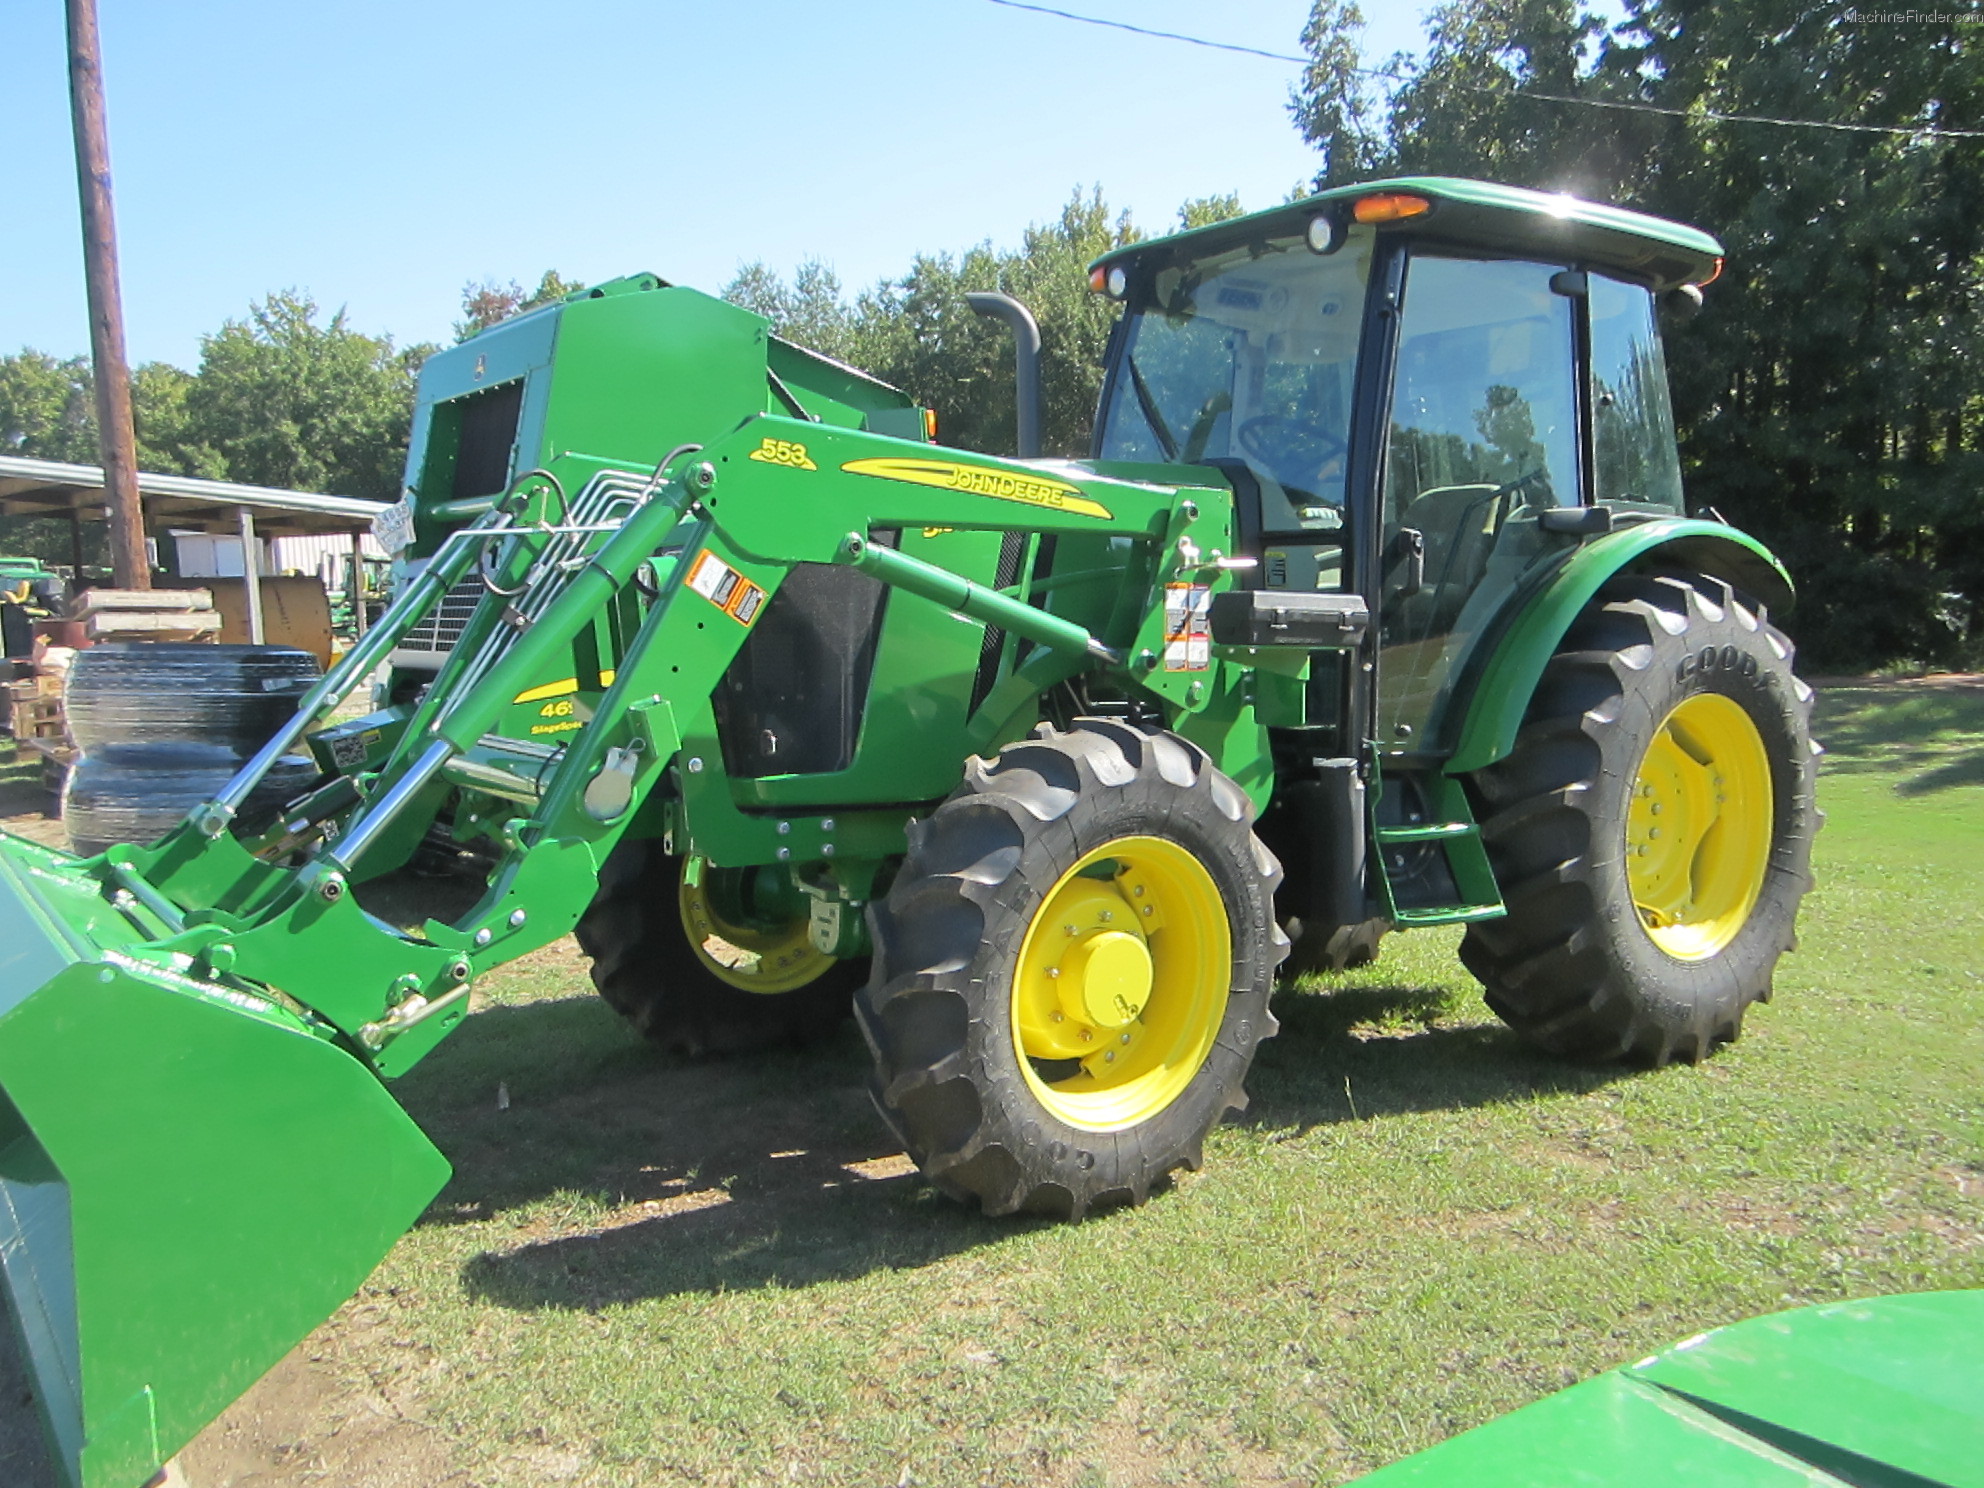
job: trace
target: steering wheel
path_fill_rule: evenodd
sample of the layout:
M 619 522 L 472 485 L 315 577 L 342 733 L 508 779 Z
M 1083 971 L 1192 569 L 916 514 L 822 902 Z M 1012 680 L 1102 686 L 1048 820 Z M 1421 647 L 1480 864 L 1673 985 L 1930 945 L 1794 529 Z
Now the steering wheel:
M 1286 470 L 1303 472 L 1300 484 L 1306 487 L 1329 461 L 1347 454 L 1347 441 L 1324 430 L 1279 414 L 1266 414 L 1247 419 L 1235 432 L 1236 442 L 1243 451 L 1259 459 L 1278 472 Z

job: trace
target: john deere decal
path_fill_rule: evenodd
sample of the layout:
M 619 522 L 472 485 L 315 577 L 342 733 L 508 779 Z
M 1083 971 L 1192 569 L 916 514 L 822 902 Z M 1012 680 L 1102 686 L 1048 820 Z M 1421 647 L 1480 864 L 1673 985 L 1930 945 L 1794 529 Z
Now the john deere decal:
M 1080 488 L 1054 479 L 935 460 L 912 458 L 869 458 L 847 462 L 840 467 L 847 472 L 1015 502 L 1109 520 L 1113 514 L 1101 504 L 1081 494 Z

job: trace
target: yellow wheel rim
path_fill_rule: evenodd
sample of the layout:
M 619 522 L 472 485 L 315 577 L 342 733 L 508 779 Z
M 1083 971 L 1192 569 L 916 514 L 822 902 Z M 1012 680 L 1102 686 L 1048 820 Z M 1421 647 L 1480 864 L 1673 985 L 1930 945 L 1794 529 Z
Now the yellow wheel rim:
M 730 986 L 752 993 L 775 994 L 792 991 L 813 982 L 834 963 L 834 958 L 818 950 L 811 942 L 807 921 L 803 918 L 769 931 L 727 921 L 713 906 L 707 888 L 707 877 L 718 871 L 705 863 L 694 876 L 685 861 L 679 893 L 680 918 L 690 946 L 708 973 Z
M 1769 861 L 1774 807 L 1768 756 L 1753 720 L 1737 702 L 1718 694 L 1700 694 L 1685 700 L 1667 716 L 1648 747 L 1634 779 L 1626 826 L 1626 858 L 1630 895 L 1653 944 L 1677 960 L 1704 960 L 1733 942 L 1757 903 Z
M 1072 1127 L 1095 1131 L 1129 1130 L 1163 1111 L 1182 1095 L 1209 1056 L 1223 1019 L 1231 974 L 1231 937 L 1225 905 L 1216 884 L 1193 853 L 1165 839 L 1141 836 L 1118 839 L 1083 856 L 1046 894 L 1023 940 L 1011 988 L 1012 1031 L 1022 1073 L 1033 1094 L 1050 1113 Z

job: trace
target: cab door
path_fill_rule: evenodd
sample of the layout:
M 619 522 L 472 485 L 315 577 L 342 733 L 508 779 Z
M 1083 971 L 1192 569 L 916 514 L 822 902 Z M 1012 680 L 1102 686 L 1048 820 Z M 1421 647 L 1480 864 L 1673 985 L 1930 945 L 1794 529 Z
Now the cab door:
M 1538 523 L 1542 513 L 1582 502 L 1575 299 L 1585 279 L 1556 264 L 1514 260 L 1479 261 L 1416 252 L 1407 260 L 1384 443 L 1380 503 L 1376 742 L 1381 752 L 1396 755 L 1436 754 L 1449 743 L 1442 732 L 1453 686 L 1503 602 L 1540 567 L 1558 559 L 1569 545 Z

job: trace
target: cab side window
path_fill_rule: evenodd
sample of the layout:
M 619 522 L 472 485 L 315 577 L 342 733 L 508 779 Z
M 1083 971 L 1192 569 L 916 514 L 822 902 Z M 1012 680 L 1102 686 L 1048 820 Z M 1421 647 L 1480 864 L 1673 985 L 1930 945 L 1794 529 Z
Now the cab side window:
M 1589 278 L 1594 501 L 1619 507 L 1677 514 L 1683 510 L 1682 487 L 1663 354 L 1655 320 L 1653 300 L 1648 291 L 1594 274 Z

